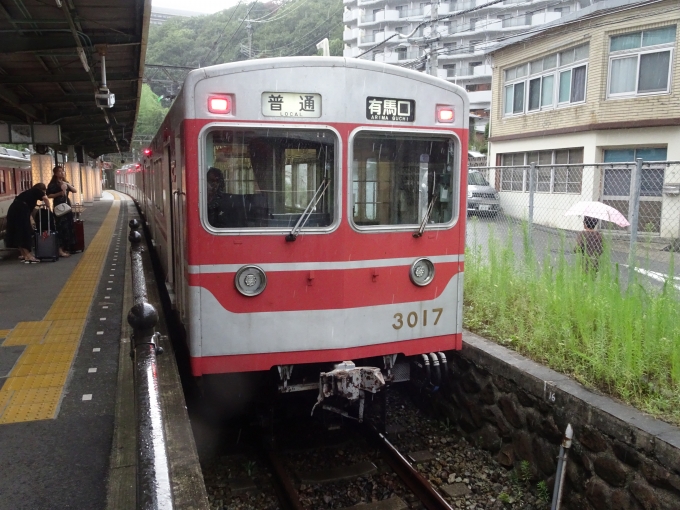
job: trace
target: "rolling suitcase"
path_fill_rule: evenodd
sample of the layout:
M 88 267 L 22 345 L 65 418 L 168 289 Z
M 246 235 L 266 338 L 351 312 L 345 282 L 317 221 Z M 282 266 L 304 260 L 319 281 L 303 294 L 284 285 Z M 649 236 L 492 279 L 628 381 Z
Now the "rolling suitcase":
M 84 224 L 83 220 L 77 219 L 74 221 L 75 243 L 73 249 L 74 252 L 77 251 L 83 252 L 85 244 L 84 239 Z
M 49 228 L 51 224 L 51 214 L 49 209 L 41 207 L 39 218 L 38 230 L 35 234 L 35 257 L 40 260 L 47 259 L 51 259 L 55 262 L 59 257 L 59 241 L 56 231 Z M 47 218 L 47 226 L 43 226 L 43 218 Z M 45 210 L 46 214 L 41 213 Z
M 48 208 L 41 206 L 37 212 L 37 217 L 36 226 L 39 232 L 52 231 L 56 231 L 56 217 L 52 214 Z

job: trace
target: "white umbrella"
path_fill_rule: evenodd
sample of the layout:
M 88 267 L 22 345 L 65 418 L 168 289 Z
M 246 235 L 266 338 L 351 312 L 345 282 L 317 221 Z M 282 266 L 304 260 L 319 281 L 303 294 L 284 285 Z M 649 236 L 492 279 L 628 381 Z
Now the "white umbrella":
M 585 201 L 574 204 L 565 214 L 565 216 L 587 216 L 614 223 L 621 227 L 626 227 L 630 225 L 629 221 L 616 209 L 603 203 L 596 201 Z

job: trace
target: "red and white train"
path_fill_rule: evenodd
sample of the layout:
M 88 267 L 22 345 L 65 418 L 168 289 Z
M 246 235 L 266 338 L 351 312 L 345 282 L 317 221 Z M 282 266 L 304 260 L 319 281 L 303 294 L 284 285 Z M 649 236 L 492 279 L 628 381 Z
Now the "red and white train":
M 442 79 L 394 66 L 361 60 L 329 57 L 292 57 L 231 63 L 192 71 L 142 161 L 117 173 L 117 189 L 131 194 L 141 206 L 165 272 L 174 305 L 187 329 L 192 374 L 267 373 L 279 377 L 279 390 L 288 391 L 316 385 L 340 362 L 338 369 L 365 389 L 372 374 L 363 372 L 365 365 L 378 366 L 387 380 L 406 380 L 408 360 L 435 365 L 445 360 L 444 351 L 461 348 L 468 128 L 469 101 L 463 89 Z
M 4 239 L 6 223 L 7 210 L 18 194 L 32 187 L 31 161 L 28 153 L 22 151 L 0 147 L 0 239 Z

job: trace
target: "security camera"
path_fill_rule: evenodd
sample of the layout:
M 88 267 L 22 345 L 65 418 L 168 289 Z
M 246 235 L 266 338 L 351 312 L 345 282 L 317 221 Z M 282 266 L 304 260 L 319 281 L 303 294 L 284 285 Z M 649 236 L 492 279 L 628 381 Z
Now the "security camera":
M 96 103 L 99 108 L 112 108 L 115 103 L 115 95 L 109 91 L 109 89 L 105 87 L 100 87 L 95 95 L 95 99 Z

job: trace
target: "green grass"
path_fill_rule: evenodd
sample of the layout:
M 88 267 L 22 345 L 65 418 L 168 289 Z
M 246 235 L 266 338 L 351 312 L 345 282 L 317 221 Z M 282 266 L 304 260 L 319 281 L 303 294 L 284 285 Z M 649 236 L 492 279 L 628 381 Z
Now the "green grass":
M 611 262 L 608 241 L 597 273 L 585 271 L 583 263 L 566 261 L 565 251 L 573 248 L 563 238 L 558 246 L 548 247 L 549 259 L 537 260 L 525 226 L 522 253 L 516 255 L 511 239 L 502 242 L 492 234 L 486 255 L 474 242 L 466 251 L 464 314 L 464 324 L 467 329 L 493 340 L 553 369 L 571 376 L 585 385 L 600 390 L 658 418 L 680 425 L 680 293 L 669 283 L 661 290 L 650 289 L 637 277 L 625 288 L 619 281 L 619 268 Z M 673 274 L 672 259 L 668 274 Z

